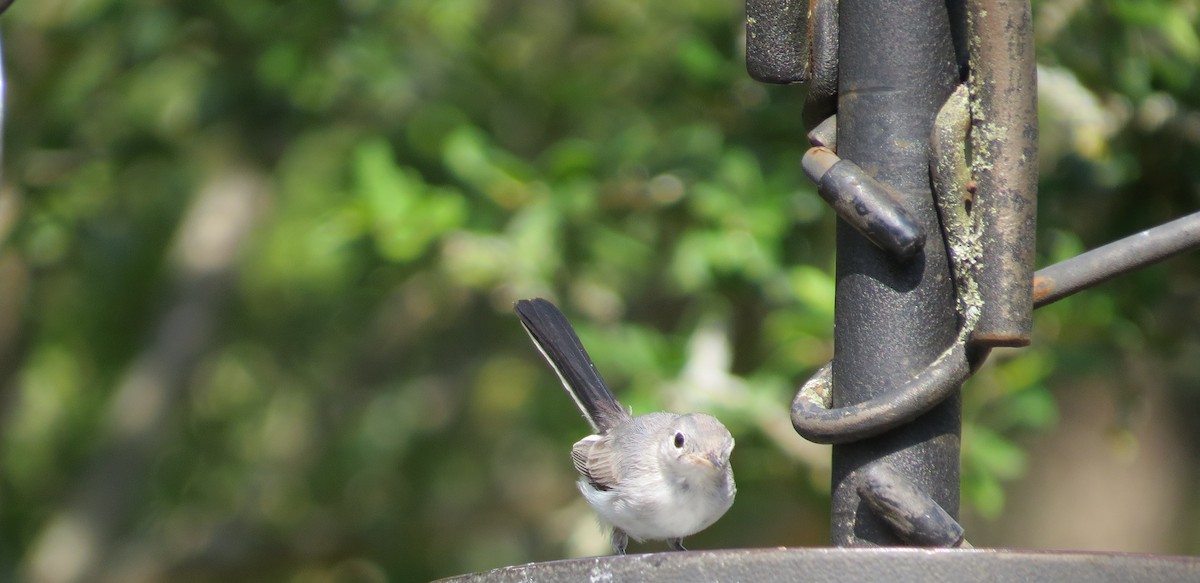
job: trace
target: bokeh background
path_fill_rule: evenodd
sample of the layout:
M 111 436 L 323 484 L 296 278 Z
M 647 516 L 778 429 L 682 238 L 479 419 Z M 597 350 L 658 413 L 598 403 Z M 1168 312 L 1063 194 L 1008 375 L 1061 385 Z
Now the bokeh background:
M 790 428 L 786 410 L 796 385 L 832 355 L 833 218 L 800 171 L 803 89 L 757 85 L 744 72 L 741 4 L 733 0 L 339 0 L 305 1 L 18 0 L 1 19 L 7 92 L 0 236 L 0 582 L 371 582 L 420 580 L 513 564 L 606 552 L 606 540 L 574 488 L 568 449 L 586 428 L 509 310 L 517 298 L 544 295 L 563 307 L 618 395 L 638 412 L 667 408 L 715 412 L 735 433 L 739 498 L 725 519 L 688 542 L 695 548 L 828 544 L 828 449 L 803 442 Z M 964 517 L 976 545 L 1200 553 L 1200 254 L 1193 253 L 1037 311 L 1033 347 L 999 352 L 966 388 L 963 461 Z M 1195 0 L 1035 1 L 1042 130 L 1038 262 L 1045 265 L 1200 207 L 1200 51 Z

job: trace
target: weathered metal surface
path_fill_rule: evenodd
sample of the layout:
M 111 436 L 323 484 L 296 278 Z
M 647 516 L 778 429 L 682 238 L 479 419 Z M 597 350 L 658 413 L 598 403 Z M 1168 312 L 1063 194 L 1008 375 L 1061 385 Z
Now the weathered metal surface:
M 818 124 L 809 131 L 806 136 L 813 146 L 819 146 L 828 148 L 836 153 L 836 115 L 832 115 Z
M 786 84 L 808 81 L 810 75 L 809 0 L 746 0 L 746 55 L 747 69 L 751 77 L 763 83 Z
M 1171 557 L 1131 554 L 989 550 L 891 548 L 850 549 L 842 548 L 801 549 L 779 548 L 667 553 L 602 557 L 520 565 L 448 579 L 442 581 L 468 583 L 587 582 L 703 582 L 712 581 L 838 583 L 854 582 L 913 583 L 959 583 L 965 581 L 986 581 L 994 583 L 1041 581 L 1060 583 L 1111 583 L 1136 581 L 1140 583 L 1200 581 L 1200 559 L 1189 557 Z
M 845 444 L 880 435 L 915 419 L 956 394 L 963 382 L 969 377 L 973 367 L 965 344 L 956 342 L 913 378 L 894 381 L 874 392 L 875 396 L 868 400 L 840 407 L 831 407 L 829 397 L 832 393 L 827 386 L 831 381 L 831 367 L 822 367 L 798 392 L 792 403 L 791 416 L 794 428 L 804 438 L 816 443 Z
M 836 112 L 837 106 L 838 78 L 838 0 L 812 0 L 810 4 L 811 56 L 811 77 L 802 116 L 806 127 L 812 128 Z
M 803 167 L 807 175 L 817 183 L 819 195 L 829 204 L 840 218 L 877 246 L 898 259 L 909 260 L 925 246 L 926 234 L 885 185 L 881 184 L 852 162 L 840 159 L 832 150 L 824 147 L 813 147 L 803 157 Z
M 878 463 L 867 467 L 860 473 L 858 491 L 860 495 L 878 515 L 888 522 L 899 537 L 910 545 L 931 547 L 958 547 L 965 542 L 963 527 L 934 501 L 907 478 L 886 464 Z
M 970 170 L 967 157 L 968 139 L 970 128 L 969 93 L 966 85 L 959 85 L 938 112 L 931 141 L 931 157 L 930 168 L 935 198 L 942 224 L 941 234 L 951 262 L 961 323 L 969 337 L 973 334 L 982 310 L 982 299 L 979 292 L 978 267 L 983 257 L 980 239 L 980 214 L 972 212 L 974 197 L 970 187 Z
M 968 34 L 972 120 L 971 141 L 973 177 L 977 185 L 973 212 L 981 214 L 984 258 L 978 269 L 982 309 L 972 340 L 984 346 L 1022 346 L 1030 344 L 1032 325 L 1032 280 L 1036 229 L 1037 155 L 1036 74 L 1029 0 L 967 0 Z
M 929 144 L 934 116 L 959 80 L 945 1 L 840 0 L 839 7 L 839 51 L 838 156 L 854 162 L 898 194 L 898 201 L 928 234 L 939 230 L 929 179 Z M 953 286 L 943 245 L 928 245 L 910 261 L 896 261 L 841 221 L 837 231 L 835 350 L 832 368 L 834 410 L 867 402 L 916 377 L 954 342 L 958 330 Z M 889 545 L 901 543 L 888 525 L 861 502 L 851 473 L 881 459 L 911 479 L 954 517 L 959 506 L 959 449 L 960 407 L 956 389 L 951 395 L 915 421 L 874 437 L 833 447 L 832 540 L 838 546 Z
M 1036 307 L 1040 307 L 1134 270 L 1172 257 L 1180 253 L 1200 247 L 1200 211 L 1089 251 L 1080 255 L 1037 271 L 1033 279 L 1032 293 Z

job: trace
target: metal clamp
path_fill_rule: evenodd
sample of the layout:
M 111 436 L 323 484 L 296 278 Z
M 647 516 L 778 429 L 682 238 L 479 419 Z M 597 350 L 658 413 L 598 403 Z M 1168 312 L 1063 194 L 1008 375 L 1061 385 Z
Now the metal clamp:
M 978 292 L 974 279 L 974 265 L 978 258 L 977 220 L 970 216 L 966 175 L 965 140 L 969 122 L 966 88 L 960 87 L 950 97 L 938 115 L 932 138 L 934 157 L 930 168 L 955 282 L 961 316 L 960 330 L 954 342 L 915 377 L 892 389 L 876 391 L 879 396 L 861 403 L 834 409 L 831 397 L 832 363 L 823 366 L 801 388 L 792 404 L 792 421 L 797 433 L 817 443 L 848 443 L 876 435 L 915 419 L 954 393 L 986 357 L 987 350 L 972 350 L 971 335 L 978 317 Z M 899 258 L 911 257 L 913 245 L 903 246 L 913 237 L 904 238 L 910 216 L 886 194 L 886 188 L 850 162 L 838 159 L 828 148 L 816 147 L 805 156 L 805 168 L 811 177 L 818 173 L 818 190 L 843 218 L 874 243 Z M 848 168 L 841 173 L 855 172 L 853 180 L 832 181 L 829 177 L 838 168 Z M 823 123 L 810 133 L 810 140 L 825 141 L 829 132 Z M 877 207 L 887 212 L 862 212 Z M 852 200 L 853 204 L 838 203 L 843 200 Z
M 809 83 L 809 89 L 803 114 L 806 126 L 811 127 L 836 112 L 838 81 L 838 27 L 837 20 L 838 0 L 745 0 L 747 69 L 751 77 L 761 82 L 773 84 Z
M 832 369 L 827 364 L 802 387 L 792 403 L 792 420 L 796 431 L 809 440 L 821 443 L 848 443 L 879 434 L 917 418 L 954 393 L 986 357 L 991 346 L 1027 344 L 1032 308 L 1032 224 L 1036 193 L 1036 166 L 1014 159 L 1014 149 L 1029 154 L 1029 140 L 1036 140 L 1036 117 L 1031 117 L 1033 99 L 999 96 L 993 82 L 976 95 L 960 85 L 936 116 L 931 143 L 933 149 L 930 169 L 945 242 L 952 267 L 960 317 L 960 329 L 953 344 L 947 348 L 917 376 L 865 402 L 834 408 L 830 394 Z M 820 146 L 805 155 L 805 169 L 819 184 L 818 190 L 842 218 L 894 257 L 904 258 L 911 248 L 904 246 L 907 213 L 897 205 L 887 206 L 884 186 L 861 177 L 835 182 L 828 177 L 836 167 L 856 168 Z M 988 45 L 997 30 L 982 31 L 984 18 L 1028 24 L 1027 16 L 1018 5 L 988 13 L 989 2 L 981 0 L 969 3 L 971 30 L 988 35 L 983 48 L 972 44 L 972 70 L 993 76 L 1005 72 L 1009 81 L 1022 77 L 1025 66 L 1032 67 L 1032 56 L 1013 48 L 1024 61 L 1007 67 L 990 63 L 1004 56 Z M 1014 139 L 988 123 L 972 130 L 972 105 L 977 109 L 975 120 L 1002 117 L 1007 127 L 1032 128 Z M 1025 289 L 1010 300 L 995 299 L 995 289 L 1006 289 L 1019 284 Z M 810 140 L 825 141 L 837 133 L 826 129 L 810 132 Z M 967 165 L 966 150 L 968 139 L 976 152 L 970 169 Z M 895 215 L 864 212 L 873 203 Z M 989 246 L 987 262 L 981 248 L 985 240 Z M 1034 185 L 1028 185 L 1032 168 Z M 979 334 L 980 321 L 987 323 Z

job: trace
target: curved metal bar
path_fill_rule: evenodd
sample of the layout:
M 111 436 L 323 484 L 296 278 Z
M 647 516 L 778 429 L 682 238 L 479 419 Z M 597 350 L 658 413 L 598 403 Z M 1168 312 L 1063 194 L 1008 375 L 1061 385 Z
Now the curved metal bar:
M 830 376 L 827 364 L 799 391 L 792 404 L 791 415 L 794 428 L 803 437 L 816 443 L 834 444 L 849 443 L 880 434 L 914 419 L 932 408 L 954 393 L 986 356 L 984 352 L 969 358 L 967 345 L 961 339 L 949 347 L 924 370 L 914 378 L 870 400 L 846 407 L 827 408 L 828 400 L 821 396 L 828 393 Z
M 959 85 L 936 115 L 931 141 L 932 156 L 930 166 L 934 195 L 942 225 L 941 231 L 951 264 L 962 327 L 974 330 L 983 308 L 977 278 L 977 268 L 983 258 L 980 236 L 980 214 L 972 213 L 973 195 L 969 187 L 970 175 L 966 151 L 970 127 L 969 94 L 966 85 Z

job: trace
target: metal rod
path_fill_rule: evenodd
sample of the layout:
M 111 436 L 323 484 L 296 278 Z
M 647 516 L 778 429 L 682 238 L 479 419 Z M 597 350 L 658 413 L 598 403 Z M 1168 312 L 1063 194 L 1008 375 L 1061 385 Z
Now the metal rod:
M 1031 291 L 1036 223 L 1037 163 L 1037 139 L 1036 74 L 1029 0 L 966 0 L 973 125 L 971 131 L 972 173 L 977 183 L 973 213 L 981 214 L 983 255 L 977 271 L 982 309 L 971 340 L 985 346 L 1022 346 L 1030 344 L 1032 327 L 1032 302 Z
M 899 195 L 898 201 L 927 233 L 940 232 L 927 172 L 933 117 L 959 80 L 945 0 L 841 0 L 839 7 L 839 87 L 837 148 L 839 156 L 865 168 Z M 866 402 L 899 383 L 916 376 L 956 339 L 957 325 L 954 292 L 943 245 L 928 245 L 910 261 L 895 261 L 840 219 L 837 228 L 835 347 L 832 375 L 832 406 L 843 407 Z M 867 508 L 857 492 L 855 471 L 881 459 L 903 474 L 954 518 L 959 506 L 959 456 L 960 398 L 955 394 L 913 422 L 873 438 L 832 447 L 832 541 L 839 546 L 895 545 L 902 542 L 883 519 Z
M 1116 241 L 1037 271 L 1033 279 L 1034 307 L 1041 307 L 1078 292 L 1126 273 L 1163 260 L 1200 246 L 1200 211 L 1156 227 Z
M 877 181 L 860 167 L 849 160 L 841 160 L 830 148 L 814 147 L 807 152 L 802 161 L 805 172 L 818 185 L 818 193 L 834 210 L 838 217 L 853 227 L 877 246 L 899 259 L 909 260 L 923 248 L 927 235 L 885 185 Z
M 900 538 L 913 545 L 931 547 L 961 547 L 966 543 L 964 528 L 933 500 L 903 475 L 887 464 L 879 463 L 868 467 L 862 473 L 858 492 L 874 511 L 890 524 Z

